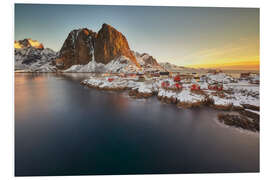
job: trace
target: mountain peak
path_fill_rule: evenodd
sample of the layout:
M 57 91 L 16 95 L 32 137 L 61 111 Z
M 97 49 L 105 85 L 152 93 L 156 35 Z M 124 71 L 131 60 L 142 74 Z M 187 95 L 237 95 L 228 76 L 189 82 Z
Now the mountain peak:
M 108 24 L 104 23 L 103 22 L 102 27 L 101 29 L 105 29 L 103 28 L 107 29 L 111 29 L 111 28 L 115 30 L 117 30 L 112 26 Z
M 100 63 L 106 64 L 111 61 L 111 60 L 121 56 L 124 56 L 130 59 L 136 66 L 140 67 L 140 66 L 135 57 L 132 53 L 129 47 L 126 37 L 120 32 L 110 25 L 104 23 L 98 33 L 95 45 L 95 58 L 97 62 L 102 62 Z
M 96 37 L 96 33 L 86 28 L 81 28 L 83 29 L 75 29 L 70 32 L 63 45 L 60 51 L 60 55 L 58 59 L 56 60 L 56 64 L 59 69 L 66 69 L 72 66 L 72 65 L 76 65 L 78 64 L 83 65 L 87 64 L 93 59 L 94 55 L 93 56 L 94 42 Z
M 37 41 L 38 40 L 33 40 L 30 38 L 25 38 L 25 39 L 17 41 L 14 42 L 14 47 L 15 49 L 19 49 L 29 47 L 33 47 L 37 49 L 44 49 L 44 48 L 43 44 Z
M 105 23 L 103 23 L 102 26 L 102 28 L 109 27 L 111 27 L 109 24 Z
M 122 56 L 126 57 L 138 67 L 140 67 L 139 63 L 137 62 L 136 58 L 132 53 L 130 49 L 127 41 L 124 35 L 120 32 L 110 25 L 104 23 L 98 33 L 93 32 L 93 31 L 86 28 L 76 29 L 70 32 L 62 47 L 60 51 L 60 55 L 56 61 L 58 68 L 62 69 L 66 69 L 74 65 L 83 65 L 87 64 L 91 61 L 95 61 L 98 63 L 107 64 L 113 60 L 118 59 Z
M 104 33 L 103 34 L 106 32 L 107 33 L 112 33 L 110 34 L 114 33 L 119 36 L 121 36 L 122 35 L 123 37 L 122 33 L 117 30 L 112 26 L 108 24 L 104 23 L 101 28 L 98 32 L 98 34 Z

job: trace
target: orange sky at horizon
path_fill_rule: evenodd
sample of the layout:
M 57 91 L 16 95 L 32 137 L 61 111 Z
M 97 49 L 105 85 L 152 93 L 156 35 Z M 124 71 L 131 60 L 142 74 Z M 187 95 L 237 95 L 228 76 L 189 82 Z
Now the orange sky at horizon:
M 260 59 L 259 36 L 255 36 L 247 38 L 242 38 L 221 46 L 219 46 L 212 48 L 206 48 L 202 50 L 195 52 L 179 58 L 180 59 L 174 62 L 180 64 L 184 66 L 196 68 L 211 68 L 227 70 L 254 70 L 259 71 L 260 67 Z
M 215 69 L 230 70 L 252 70 L 259 71 L 260 69 L 260 62 L 258 61 L 244 61 L 242 62 L 241 61 L 237 62 L 226 63 L 218 64 L 201 64 L 191 65 L 187 65 L 187 67 L 196 68 L 211 68 Z

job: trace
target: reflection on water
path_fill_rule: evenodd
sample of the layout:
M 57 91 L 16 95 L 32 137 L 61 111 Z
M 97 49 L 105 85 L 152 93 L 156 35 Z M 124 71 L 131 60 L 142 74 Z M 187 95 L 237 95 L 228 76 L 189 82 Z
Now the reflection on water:
M 210 108 L 190 109 L 179 109 L 172 105 L 163 104 L 154 97 L 144 100 L 140 100 L 129 98 L 126 92 L 111 92 L 85 88 L 78 83 L 89 75 L 85 73 L 79 74 L 68 73 L 64 74 L 15 74 L 15 175 L 63 175 L 86 174 L 122 174 L 155 173 L 180 173 L 203 172 L 259 172 L 259 133 L 244 133 L 234 128 L 228 128 L 216 123 L 216 117 L 219 112 Z
M 16 76 L 15 81 L 15 107 L 16 112 L 21 113 L 27 112 L 29 109 L 26 108 L 30 108 L 36 103 L 38 103 L 41 105 L 41 109 L 38 110 L 43 110 L 45 111 L 48 107 L 48 103 L 49 103 L 48 99 L 49 94 L 48 89 L 48 79 L 38 75 L 30 75 L 32 76 L 21 74 L 20 76 Z M 35 103 L 34 104 L 31 105 L 31 103 Z M 32 87 L 35 86 L 34 88 Z

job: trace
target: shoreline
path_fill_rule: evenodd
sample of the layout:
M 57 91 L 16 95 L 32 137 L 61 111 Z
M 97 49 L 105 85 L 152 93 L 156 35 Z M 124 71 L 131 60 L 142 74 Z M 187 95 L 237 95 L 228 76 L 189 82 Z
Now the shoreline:
M 170 85 L 174 83 L 172 79 L 168 78 L 154 78 L 141 82 L 137 79 L 133 77 L 131 78 L 123 78 L 116 76 L 103 77 L 101 76 L 94 76 L 98 73 L 82 73 L 91 75 L 79 83 L 89 88 L 93 88 L 106 91 L 128 91 L 127 96 L 137 99 L 145 99 L 150 97 L 154 97 L 163 103 L 172 104 L 179 108 L 187 109 L 192 108 L 199 108 L 204 106 L 216 109 L 222 111 L 226 111 L 228 120 L 231 112 L 237 112 L 239 121 L 241 121 L 242 117 L 247 117 L 251 121 L 253 121 L 257 124 L 256 127 L 259 127 L 259 123 L 260 115 L 260 107 L 255 105 L 257 104 L 259 105 L 259 99 L 249 99 L 248 97 L 253 95 L 255 93 L 246 92 L 241 89 L 239 93 L 235 94 L 231 92 L 230 88 L 225 89 L 221 91 L 208 90 L 206 84 L 200 84 L 202 89 L 198 90 L 191 90 L 189 86 L 193 83 L 182 83 L 183 87 L 181 90 L 177 90 L 170 88 L 165 89 L 160 86 L 163 81 L 170 81 Z M 46 74 L 52 72 L 39 72 L 35 73 L 29 72 L 14 72 L 19 74 L 23 73 L 30 74 Z M 238 99 L 233 96 L 243 96 L 241 97 L 248 100 L 243 103 L 239 102 Z M 239 127 L 239 123 L 236 121 L 229 126 Z M 75 73 L 65 73 L 59 72 L 57 73 L 53 72 L 53 74 L 66 74 L 66 75 Z M 108 81 L 109 77 L 115 79 L 111 82 Z M 231 86 L 234 87 L 239 88 L 237 83 Z M 242 125 L 242 129 L 248 129 L 248 125 L 246 128 Z M 245 96 L 240 95 L 243 91 Z M 225 121 L 222 122 L 218 120 L 225 125 Z M 259 132 L 259 128 L 255 130 Z M 244 88 L 248 88 L 249 84 L 248 86 Z M 254 102 L 257 100 L 258 102 Z
M 156 86 L 156 82 L 152 82 L 151 88 L 147 87 L 148 85 L 144 82 L 140 82 L 136 83 L 135 79 L 126 79 L 122 81 L 118 82 L 113 82 L 107 83 L 107 79 L 103 77 L 99 79 L 94 77 L 89 77 L 91 78 L 81 81 L 80 83 L 85 86 L 89 88 L 93 88 L 106 91 L 128 91 L 128 95 L 133 98 L 139 99 L 143 98 L 156 97 L 160 101 L 164 103 L 176 105 L 179 108 L 187 109 L 190 108 L 197 108 L 205 106 L 213 108 L 219 110 L 229 112 L 227 113 L 223 113 L 222 119 L 218 118 L 221 123 L 235 127 L 255 132 L 259 132 L 259 121 L 260 117 L 259 112 L 260 107 L 255 105 L 236 103 L 221 104 L 215 103 L 215 98 L 210 94 L 214 92 L 205 92 L 205 90 L 193 90 L 188 91 L 186 87 L 180 91 L 166 90 L 160 87 Z M 235 112 L 239 114 L 234 117 L 235 122 L 229 120 L 231 117 L 230 112 Z M 145 88 L 141 86 L 145 84 Z M 126 83 L 122 82 L 126 80 Z M 242 123 L 243 120 L 246 123 Z M 157 80 L 158 82 L 161 80 Z

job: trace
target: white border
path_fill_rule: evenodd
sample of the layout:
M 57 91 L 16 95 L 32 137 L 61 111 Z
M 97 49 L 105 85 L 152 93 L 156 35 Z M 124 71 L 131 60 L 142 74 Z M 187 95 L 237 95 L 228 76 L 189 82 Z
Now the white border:
M 55 0 L 51 2 L 48 0 L 18 0 L 12 1 L 8 0 L 4 2 L 1 2 L 1 34 L 0 48 L 1 50 L 1 59 L 0 63 L 1 69 L 1 99 L 1 105 L 0 107 L 2 116 L 1 120 L 0 139 L 1 144 L 0 149 L 0 175 L 1 179 L 14 179 L 14 98 L 13 93 L 14 95 L 13 52 L 14 30 L 13 22 L 14 20 L 14 2 L 19 3 L 33 3 L 66 4 L 70 4 L 74 3 L 79 4 L 96 4 L 119 5 L 147 5 L 156 6 L 160 5 L 165 6 L 185 6 L 208 7 L 260 7 L 261 24 L 260 28 L 261 38 L 261 58 L 260 62 L 261 66 L 261 129 L 260 135 L 261 149 L 261 173 L 226 174 L 191 174 L 169 175 L 146 175 L 114 176 L 73 176 L 51 177 L 34 177 L 34 179 L 55 179 L 59 180 L 66 179 L 90 179 L 88 178 L 99 179 L 111 178 L 114 179 L 134 179 L 141 178 L 162 179 L 164 178 L 177 179 L 181 178 L 186 179 L 208 179 L 206 180 L 217 179 L 243 179 L 247 180 L 252 179 L 269 179 L 270 169 L 268 164 L 270 151 L 269 147 L 270 141 L 270 119 L 267 113 L 270 96 L 269 80 L 270 76 L 270 59 L 269 55 L 270 47 L 270 30 L 269 21 L 270 13 L 269 2 L 266 0 L 187 0 L 168 0 L 164 1 L 158 0 L 90 0 L 76 0 L 71 1 L 65 0 Z M 33 177 L 24 177 L 18 179 L 33 179 Z

